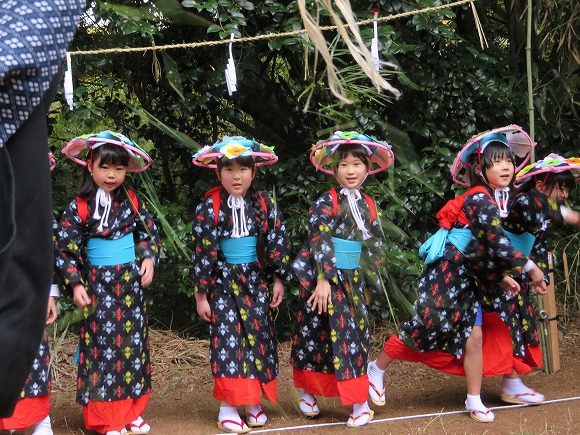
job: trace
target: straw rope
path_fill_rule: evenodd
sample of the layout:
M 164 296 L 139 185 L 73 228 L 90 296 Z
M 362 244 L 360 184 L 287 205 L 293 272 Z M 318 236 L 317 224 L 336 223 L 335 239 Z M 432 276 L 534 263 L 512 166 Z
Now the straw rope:
M 295 36 L 308 32 L 304 28 L 299 30 L 277 33 L 272 33 L 247 37 L 238 38 L 231 41 L 227 39 L 212 41 L 207 41 L 143 47 L 122 47 L 92 50 L 78 50 L 69 52 L 70 56 L 83 55 L 112 54 L 120 53 L 135 52 L 160 51 L 172 49 L 195 48 L 209 46 L 225 45 L 231 42 L 235 43 L 239 43 L 273 39 L 283 37 Z M 419 10 L 405 12 L 378 18 L 377 22 L 384 22 L 393 20 L 418 14 L 425 14 L 430 12 L 457 6 L 468 3 L 472 3 L 476 0 L 460 0 L 448 4 L 431 7 Z M 334 25 L 318 27 L 322 31 L 337 30 L 340 26 Z M 374 22 L 373 18 L 361 21 L 355 24 L 359 26 L 366 25 Z M 345 27 L 352 27 L 348 23 Z

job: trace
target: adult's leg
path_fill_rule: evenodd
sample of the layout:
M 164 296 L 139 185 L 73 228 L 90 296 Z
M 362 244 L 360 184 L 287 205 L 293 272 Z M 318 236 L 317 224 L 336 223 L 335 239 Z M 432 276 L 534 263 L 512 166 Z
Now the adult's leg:
M 48 134 L 46 122 L 46 110 L 55 93 L 49 91 L 45 96 L 45 104 L 40 105 L 17 132 L 6 142 L 5 146 L 14 175 L 16 233 L 6 256 L 2 259 L 6 277 L 0 283 L 0 364 L 0 417 L 10 417 L 25 382 L 41 340 L 46 317 L 46 309 L 54 262 L 53 255 L 51 183 L 48 158 Z M 54 81 L 54 89 L 59 81 Z

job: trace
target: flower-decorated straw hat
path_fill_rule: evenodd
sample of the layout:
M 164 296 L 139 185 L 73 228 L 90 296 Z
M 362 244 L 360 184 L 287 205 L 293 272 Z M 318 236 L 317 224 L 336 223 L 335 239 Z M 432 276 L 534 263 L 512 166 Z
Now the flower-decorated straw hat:
M 320 141 L 312 147 L 310 154 L 310 159 L 316 169 L 329 174 L 333 174 L 330 164 L 332 163 L 334 151 L 339 147 L 344 145 L 355 144 L 362 145 L 366 150 L 372 165 L 369 175 L 386 169 L 392 165 L 394 161 L 394 154 L 388 142 L 380 141 L 373 137 L 353 131 L 336 131 L 330 138 Z
M 471 186 L 471 182 L 467 174 L 467 168 L 470 167 L 470 158 L 475 153 L 481 154 L 489 143 L 495 142 L 499 142 L 510 147 L 510 148 L 515 155 L 524 160 L 514 169 L 517 172 L 522 169 L 530 158 L 530 153 L 535 144 L 524 130 L 520 127 L 516 125 L 511 125 L 499 128 L 484 132 L 476 135 L 466 143 L 455 159 L 451 167 L 451 173 L 454 182 L 467 187 Z
M 278 156 L 275 155 L 273 147 L 269 147 L 254 140 L 239 136 L 230 137 L 226 136 L 221 140 L 212 145 L 207 145 L 193 155 L 192 162 L 198 166 L 217 169 L 217 160 L 222 157 L 230 159 L 234 159 L 241 156 L 253 156 L 256 166 L 264 166 L 273 164 L 278 160 Z
M 75 138 L 68 142 L 62 152 L 70 159 L 81 165 L 86 166 L 87 162 L 77 157 L 84 152 L 88 154 L 94 149 L 104 144 L 111 144 L 123 147 L 130 154 L 128 172 L 140 172 L 145 170 L 150 166 L 151 158 L 145 151 L 140 148 L 138 144 L 120 133 L 107 130 L 99 133 L 83 135 Z
M 558 173 L 566 171 L 571 171 L 576 182 L 580 182 L 580 158 L 574 157 L 566 158 L 554 153 L 552 153 L 534 163 L 528 165 L 519 171 L 516 175 L 516 184 L 520 184 L 529 178 L 544 173 L 547 175 L 549 173 Z

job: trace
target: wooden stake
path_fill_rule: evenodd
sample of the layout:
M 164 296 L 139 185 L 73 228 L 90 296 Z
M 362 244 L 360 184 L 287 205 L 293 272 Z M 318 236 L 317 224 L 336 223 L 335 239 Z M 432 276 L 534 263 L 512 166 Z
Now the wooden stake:
M 557 325 L 557 317 L 553 265 L 553 256 L 550 251 L 548 254 L 548 264 L 550 272 L 550 283 L 547 294 L 543 296 L 543 300 L 544 310 L 546 314 L 547 344 L 547 352 L 549 365 L 547 373 L 550 374 L 560 370 L 559 341 Z

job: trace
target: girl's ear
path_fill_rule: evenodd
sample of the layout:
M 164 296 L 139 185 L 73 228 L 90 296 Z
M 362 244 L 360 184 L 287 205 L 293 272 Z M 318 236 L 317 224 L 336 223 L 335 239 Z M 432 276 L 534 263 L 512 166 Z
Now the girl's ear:
M 93 163 L 92 159 L 89 159 L 87 162 L 87 167 L 90 173 L 92 174 L 93 168 Z
M 478 163 L 477 163 L 473 165 L 473 170 L 476 175 L 481 175 L 482 173 L 482 169 L 480 164 Z
M 544 194 L 545 186 L 542 180 L 536 180 L 535 185 L 536 189 Z
M 217 167 L 215 170 L 215 172 L 217 176 L 221 183 L 221 176 L 220 171 Z
M 252 172 L 252 179 L 254 179 L 256 175 L 257 171 L 257 167 L 254 166 Z

